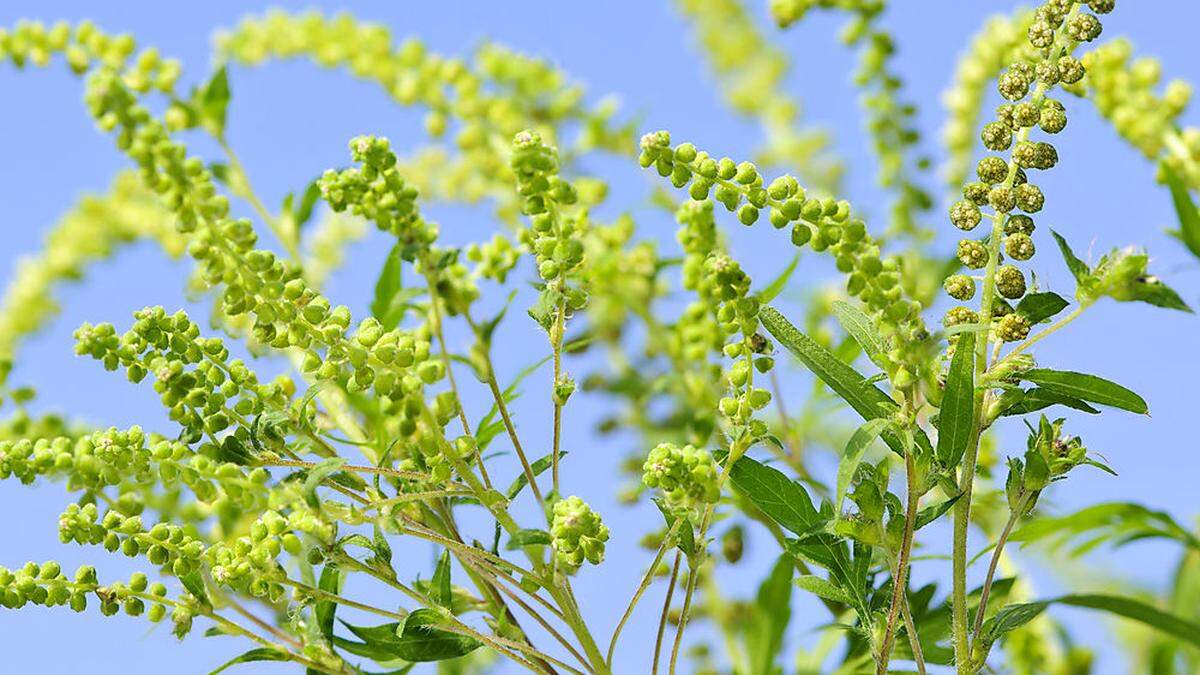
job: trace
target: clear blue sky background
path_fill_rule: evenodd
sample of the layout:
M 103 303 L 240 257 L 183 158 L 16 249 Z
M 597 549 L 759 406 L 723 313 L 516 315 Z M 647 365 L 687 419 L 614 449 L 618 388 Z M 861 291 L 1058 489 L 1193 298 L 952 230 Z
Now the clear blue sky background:
M 475 3 L 450 0 L 436 3 L 282 3 L 291 8 L 349 9 L 362 18 L 386 23 L 397 36 L 418 35 L 440 52 L 464 55 L 486 37 L 557 62 L 596 97 L 614 92 L 644 120 L 644 130 L 665 128 L 704 147 L 737 155 L 756 143 L 756 131 L 723 108 L 684 22 L 667 1 Z M 1054 506 L 1063 509 L 1103 500 L 1143 500 L 1191 523 L 1197 511 L 1195 440 L 1197 318 L 1146 307 L 1105 303 L 1039 352 L 1044 364 L 1105 374 L 1147 396 L 1154 418 L 1109 413 L 1073 427 L 1121 473 L 1120 479 L 1082 471 L 1051 495 Z M 403 148 L 418 138 L 420 114 L 400 110 L 375 87 L 304 64 L 278 64 L 256 71 L 233 69 L 229 133 L 259 188 L 272 204 L 328 167 L 346 163 L 345 140 L 358 133 L 385 133 Z M 5 233 L 0 240 L 0 273 L 9 274 L 19 255 L 36 250 L 46 230 L 84 190 L 100 191 L 127 161 L 93 127 L 80 100 L 81 85 L 62 68 L 21 74 L 0 66 L 0 201 Z M 1063 162 L 1042 181 L 1049 203 L 1040 222 L 1053 225 L 1093 257 L 1114 246 L 1145 242 L 1155 257 L 1155 269 L 1194 305 L 1200 302 L 1200 265 L 1162 231 L 1174 221 L 1167 194 L 1152 183 L 1152 169 L 1085 105 L 1068 99 L 1072 123 L 1058 143 Z M 87 284 L 63 291 L 65 314 L 25 349 L 12 379 L 39 385 L 41 409 L 67 411 L 96 425 L 165 422 L 150 388 L 134 386 L 71 354 L 71 330 L 84 320 L 127 323 L 129 312 L 146 304 L 183 305 L 182 283 L 190 266 L 167 261 L 151 247 L 139 247 L 94 270 Z M 166 627 L 150 629 L 145 620 L 35 609 L 0 613 L 4 673 L 205 672 L 244 647 L 227 639 L 193 636 L 178 646 Z M 805 102 L 807 117 L 829 127 L 849 167 L 847 196 L 871 214 L 886 212 L 873 183 L 875 172 L 849 77 L 855 60 L 834 38 L 842 20 L 818 16 L 786 34 L 770 33 L 797 61 L 787 85 Z M 193 3 L 93 3 L 76 1 L 4 2 L 0 24 L 9 25 L 19 18 L 92 19 L 111 31 L 131 31 L 141 42 L 182 58 L 190 82 L 208 71 L 211 32 L 263 7 L 221 0 Z M 955 58 L 986 17 L 1015 3 L 978 0 L 971 2 L 896 3 L 909 10 L 889 13 L 911 99 L 922 102 L 920 121 L 933 156 L 943 112 L 938 98 L 950 79 Z M 68 499 L 57 484 L 25 488 L 12 481 L 0 484 L 0 565 L 57 557 L 67 566 L 102 558 L 102 575 L 128 574 L 129 563 L 102 552 L 59 545 L 55 520 Z M 616 465 L 626 446 L 583 443 L 591 413 L 582 410 L 569 418 L 570 457 L 564 478 L 602 512 L 614 531 L 609 568 L 638 569 L 647 557 L 635 544 L 654 515 L 646 508 L 626 509 L 614 503 Z M 1200 82 L 1193 31 L 1200 12 L 1181 0 L 1125 1 L 1105 22 L 1105 39 L 1127 34 L 1142 51 L 1163 58 L 1166 74 Z M 1088 558 L 1096 567 L 1157 589 L 1169 572 L 1175 552 L 1167 545 L 1146 544 Z M 586 612 L 606 635 L 635 581 L 585 570 L 577 585 Z M 329 292 L 355 308 L 363 307 L 387 242 L 375 236 L 355 248 L 356 264 L 335 279 Z M 737 252 L 755 275 L 768 278 L 782 265 L 778 234 L 762 228 L 736 236 Z M 1099 673 L 1124 672 L 1104 622 L 1096 617 L 1066 610 L 1060 615 L 1100 652 Z M 655 622 L 649 604 L 636 616 L 618 657 L 620 673 L 643 672 Z M 605 162 L 621 206 L 639 206 L 648 182 L 634 165 Z M 446 231 L 478 236 L 491 227 L 476 211 L 435 210 Z M 1071 289 L 1042 228 L 1037 273 L 1064 294 Z M 524 340 L 533 339 L 523 324 L 511 332 L 510 374 L 531 359 Z M 639 224 L 643 232 L 669 242 L 673 224 L 655 213 Z M 808 601 L 797 605 L 798 623 L 809 627 L 827 619 Z M 829 274 L 826 262 L 806 259 L 804 280 Z M 774 554 L 760 537 L 750 560 L 764 566 Z M 1049 594 L 1064 582 L 1043 571 L 1036 583 Z M 745 574 L 725 579 L 730 593 L 748 593 Z M 948 224 L 941 225 L 941 245 L 948 248 L 957 239 Z M 1087 588 L 1090 580 L 1076 578 L 1066 587 Z M 795 630 L 791 639 L 811 642 L 812 635 Z M 277 666 L 250 666 L 264 672 L 281 672 Z

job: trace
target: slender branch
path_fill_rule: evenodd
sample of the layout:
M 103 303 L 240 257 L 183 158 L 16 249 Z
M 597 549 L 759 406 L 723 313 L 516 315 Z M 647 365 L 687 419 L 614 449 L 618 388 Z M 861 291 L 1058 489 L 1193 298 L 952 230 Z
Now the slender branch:
M 901 608 L 906 630 L 908 640 L 919 675 L 926 675 L 926 666 L 917 628 L 913 618 L 906 593 L 902 598 L 902 604 Z
M 613 656 L 618 639 L 626 623 L 632 614 L 641 597 L 648 588 L 658 567 L 667 550 L 672 545 L 673 537 L 682 519 L 677 519 L 668 531 L 659 547 L 653 560 L 646 572 L 613 633 L 607 653 L 606 661 L 611 668 Z
M 349 471 L 359 473 L 386 475 L 397 478 L 434 482 L 433 478 L 429 475 L 421 472 L 397 470 L 385 467 L 346 464 L 339 467 L 339 470 Z M 313 462 L 294 460 L 273 459 L 257 463 L 263 466 L 288 467 L 311 469 L 319 464 Z M 447 481 L 441 481 L 441 484 L 445 484 L 455 489 L 469 490 L 468 486 Z
M 435 283 L 430 275 L 425 275 L 431 299 L 430 304 L 434 314 L 435 334 L 438 341 L 442 359 L 449 383 L 458 408 L 458 415 L 464 435 L 473 437 L 470 425 L 466 415 L 462 397 L 456 381 L 444 333 L 443 322 L 443 317 L 440 306 L 440 298 L 437 292 Z M 492 483 L 484 462 L 482 455 L 477 453 L 477 464 L 484 483 L 487 488 L 492 489 Z
M 996 570 L 1006 544 L 1016 523 L 1019 519 L 1028 500 L 1028 496 L 1024 496 L 1012 510 L 995 544 L 984 583 L 981 589 L 979 605 L 976 613 L 973 630 L 975 639 L 978 639 L 986 613 L 987 605 Z
M 552 338 L 553 364 L 552 397 L 554 408 L 553 414 L 552 455 L 552 489 L 557 494 L 561 494 L 559 472 L 561 445 L 562 410 L 563 406 L 556 392 L 562 373 L 563 334 L 565 330 L 565 300 L 560 300 L 557 311 Z
M 656 675 L 659 662 L 665 629 L 668 619 L 669 612 L 681 565 L 682 555 L 681 551 L 676 551 L 672 570 L 667 591 L 665 595 L 657 631 L 653 657 L 651 674 Z
M 302 643 L 271 625 L 261 619 L 249 611 L 234 599 L 223 595 L 222 600 L 226 603 L 236 612 L 263 630 L 299 650 L 303 649 Z
M 689 559 L 688 578 L 683 605 L 671 652 L 668 673 L 674 675 L 676 671 L 678 657 L 682 642 L 692 601 L 700 572 L 699 566 L 693 566 Z
M 299 264 L 302 260 L 294 234 L 283 231 L 281 221 L 272 215 L 260 199 L 250 183 L 248 174 L 236 153 L 228 143 L 223 134 L 216 134 L 215 139 L 229 161 L 229 166 L 235 177 L 230 186 L 233 191 L 248 202 L 263 222 L 273 233 L 280 242 L 291 259 Z
M 484 350 L 487 372 L 487 384 L 500 414 L 506 431 L 521 463 L 524 474 L 541 511 L 548 522 L 551 518 L 545 507 L 545 501 L 529 461 L 517 434 L 502 393 L 498 386 L 489 350 Z M 480 331 L 468 313 L 466 317 L 473 330 Z
M 1091 302 L 1081 302 L 1072 312 L 1066 315 L 1056 322 L 1019 344 L 1010 351 L 1001 362 L 1027 350 L 1035 344 L 1048 337 L 1066 326 L 1078 318 L 1087 308 L 1091 306 Z
M 585 657 L 580 654 L 572 644 L 532 607 L 527 603 L 515 592 L 502 584 L 497 583 L 493 586 L 514 601 L 555 639 L 582 665 L 587 669 L 588 663 Z M 475 568 L 480 574 L 485 573 L 481 568 Z
M 905 519 L 894 581 L 891 603 L 884 635 L 881 645 L 877 667 L 877 675 L 886 675 L 888 663 L 896 630 L 900 607 L 904 600 L 909 560 L 919 499 L 916 487 L 916 468 L 913 456 L 914 445 L 909 444 L 905 453 L 905 462 L 907 481 L 907 489 Z

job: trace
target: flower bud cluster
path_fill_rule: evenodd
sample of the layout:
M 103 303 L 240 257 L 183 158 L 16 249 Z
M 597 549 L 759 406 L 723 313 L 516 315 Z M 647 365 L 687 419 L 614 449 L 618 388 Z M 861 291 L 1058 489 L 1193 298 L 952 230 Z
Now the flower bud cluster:
M 579 497 L 573 496 L 555 502 L 553 508 L 553 517 L 550 530 L 552 537 L 556 560 L 559 568 L 568 574 L 572 574 L 580 568 L 585 561 L 595 565 L 603 561 L 605 550 L 605 545 L 610 535 L 608 527 L 604 525 L 599 515 Z
M 522 197 L 522 212 L 530 218 L 530 228 L 521 232 L 521 240 L 535 255 L 539 275 L 547 285 L 563 295 L 562 299 L 570 310 L 580 310 L 586 301 L 586 292 L 577 284 L 572 285 L 567 282 L 581 275 L 585 251 L 584 239 L 589 224 L 587 210 L 568 210 L 577 202 L 578 196 L 572 184 L 559 176 L 558 150 L 544 143 L 538 133 L 525 129 L 515 135 L 512 142 L 511 168 L 516 177 L 518 194 Z
M 673 443 L 661 443 L 650 452 L 643 466 L 643 483 L 648 487 L 661 489 L 671 505 L 686 508 L 691 508 L 716 503 L 720 495 L 718 478 L 720 470 L 709 451 L 689 445 L 681 447 Z
M 867 234 L 864 221 L 854 217 L 848 202 L 810 197 L 792 176 L 781 176 L 766 185 L 756 166 L 749 162 L 736 163 L 728 158 L 715 159 L 687 142 L 672 148 L 669 133 L 661 131 L 643 136 L 640 162 L 645 167 L 652 167 L 678 187 L 689 186 L 689 195 L 698 201 L 712 198 L 737 214 L 742 224 L 753 225 L 759 218 L 762 210 L 767 210 L 769 223 L 778 229 L 790 226 L 792 243 L 798 247 L 809 246 L 819 252 L 828 250 L 835 259 L 839 271 L 848 274 L 847 291 L 864 301 L 870 310 L 882 314 L 885 320 L 898 325 L 914 321 L 920 307 L 904 297 L 899 284 L 898 260 L 881 260 L 878 244 Z
M 436 54 L 420 41 L 412 38 L 397 44 L 385 25 L 357 21 L 348 15 L 329 17 L 314 13 L 292 14 L 277 11 L 246 19 L 229 32 L 218 36 L 218 48 L 228 58 L 246 65 L 257 65 L 269 59 L 307 58 L 326 68 L 346 68 L 357 77 L 377 83 L 400 105 L 426 107 L 425 129 L 432 138 L 451 137 L 458 156 L 449 156 L 439 148 L 426 155 L 437 161 L 409 163 L 409 168 L 420 170 L 406 175 L 430 197 L 475 203 L 485 198 L 496 200 L 498 213 L 507 220 L 515 221 L 518 211 L 511 188 L 512 180 L 504 144 L 536 118 L 541 124 L 539 131 L 546 134 L 565 124 L 578 122 L 582 129 L 579 146 L 627 153 L 631 130 L 613 123 L 610 106 L 588 107 L 583 99 L 583 90 L 547 61 L 531 58 L 494 44 L 481 45 L 471 61 Z
M 212 579 L 217 583 L 252 596 L 266 599 L 272 603 L 278 603 L 286 596 L 287 587 L 281 582 L 288 576 L 277 560 L 284 551 L 292 556 L 298 556 L 304 547 L 295 532 L 305 532 L 329 541 L 332 535 L 332 526 L 323 522 L 307 510 L 297 509 L 285 516 L 274 510 L 268 511 L 252 523 L 247 534 L 213 545 L 204 554 L 205 561 L 210 567 Z
M 414 260 L 416 253 L 428 248 L 437 238 L 438 228 L 422 218 L 417 206 L 417 190 L 408 186 L 396 168 L 396 158 L 387 139 L 373 136 L 360 136 L 352 139 L 349 144 L 353 160 L 361 164 L 361 168 L 351 168 L 340 171 L 327 170 L 318 182 L 322 195 L 336 212 L 347 210 L 374 222 L 379 229 L 398 238 L 409 261 Z
M 1035 128 L 1054 135 L 1066 127 L 1065 107 L 1046 94 L 1058 84 L 1071 85 L 1083 79 L 1084 65 L 1071 55 L 1079 43 L 1094 40 L 1101 32 L 1100 22 L 1075 0 L 1048 0 L 1035 11 L 1026 32 L 1027 47 L 1009 50 L 1010 66 L 998 79 L 999 94 L 1009 101 L 998 108 L 996 120 L 983 126 L 981 135 L 984 146 L 994 152 L 1010 151 L 1010 160 L 995 155 L 982 158 L 976 168 L 978 181 L 963 185 L 963 199 L 952 204 L 949 213 L 951 223 L 964 232 L 974 230 L 983 219 L 983 208 L 990 208 L 993 227 L 989 243 L 968 239 L 960 241 L 956 257 L 968 269 L 986 269 L 986 279 L 1004 299 L 1019 300 L 1028 290 L 1023 271 L 1012 265 L 1000 265 L 1002 255 L 1017 261 L 1028 261 L 1035 253 L 1032 215 L 1041 211 L 1046 201 L 1042 190 L 1030 181 L 1027 171 L 1052 169 L 1058 162 L 1058 152 L 1052 144 L 1028 139 Z M 982 313 L 986 320 L 996 320 L 995 335 L 1002 341 L 1020 341 L 1028 335 L 1030 327 L 1026 317 L 984 306 Z M 974 280 L 964 275 L 956 275 L 946 280 L 945 291 L 957 300 L 974 297 Z M 969 310 L 959 307 L 948 312 L 942 321 L 947 327 L 963 322 Z M 983 304 L 996 302 L 990 286 L 985 285 Z M 1095 12 L 1104 13 L 1111 10 L 1110 3 L 1093 3 Z
M 50 230 L 46 237 L 43 253 L 20 262 L 0 304 L 0 357 L 12 358 L 20 340 L 41 328 L 59 313 L 59 307 L 53 295 L 54 287 L 60 283 L 79 279 L 89 265 L 111 257 L 117 250 L 137 240 L 148 239 L 158 242 L 170 256 L 177 257 L 183 252 L 184 241 L 175 231 L 172 218 L 153 193 L 145 189 L 132 171 L 119 172 L 106 194 L 86 196 Z
M 1028 43 L 1027 32 L 1033 20 L 1033 11 L 1023 10 L 1011 17 L 998 16 L 990 18 L 972 39 L 966 53 L 959 59 L 952 84 L 942 97 L 948 115 L 941 134 L 949 156 L 942 170 L 947 183 L 956 189 L 967 182 L 975 147 L 981 114 L 991 83 L 1008 64 L 1015 62 L 1032 62 L 1036 57 L 1036 49 Z
M 74 542 L 83 545 L 102 545 L 110 552 L 119 551 L 129 557 L 144 556 L 148 561 L 175 576 L 184 576 L 200 569 L 206 546 L 202 540 L 188 533 L 184 527 L 171 523 L 159 523 L 147 530 L 140 515 L 125 515 L 110 509 L 101 517 L 94 503 L 82 505 L 73 502 L 59 517 L 59 536 L 63 543 Z
M 169 316 L 162 307 L 150 307 L 134 313 L 135 320 L 129 331 L 118 337 L 112 324 L 85 324 L 76 331 L 76 352 L 100 360 L 108 370 L 123 367 L 130 381 L 137 383 L 152 374 L 154 387 L 172 419 L 184 427 L 186 441 L 198 441 L 206 434 L 216 434 L 241 421 L 244 428 L 246 418 L 261 414 L 268 405 L 277 409 L 287 406 L 288 395 L 281 383 L 260 384 L 255 374 L 239 359 L 230 360 L 228 351 L 221 338 L 201 338 L 199 327 L 181 310 Z
M 786 80 L 790 67 L 788 54 L 764 35 L 758 19 L 746 4 L 737 0 L 681 0 L 675 3 L 678 9 L 693 25 L 701 56 L 706 59 L 729 106 L 737 113 L 755 121 L 762 129 L 763 143 L 754 153 L 755 160 L 764 166 L 794 167 L 808 184 L 832 191 L 841 179 L 842 167 L 832 152 L 830 134 L 807 123 L 802 114 L 802 102 L 792 95 Z
M 1099 112 L 1112 123 L 1117 133 L 1150 160 L 1164 160 L 1189 186 L 1200 186 L 1200 130 L 1193 128 L 1182 129 L 1180 119 L 1192 97 L 1192 85 L 1177 79 L 1169 82 L 1157 93 L 1162 80 L 1162 65 L 1158 60 L 1150 57 L 1133 58 L 1133 46 L 1127 39 L 1118 39 L 1097 48 L 1083 57 L 1082 61 L 1088 76 L 1070 90 L 1092 98 Z
M 108 617 L 123 611 L 128 616 L 139 616 L 146 612 L 146 601 L 151 603 L 147 616 L 151 622 L 161 621 L 166 614 L 167 604 L 177 604 L 167 597 L 167 589 L 161 582 L 150 583 L 145 574 L 138 572 L 132 574 L 128 583 L 115 583 L 100 587 L 94 567 L 80 566 L 73 577 L 66 576 L 58 562 L 48 561 L 40 564 L 29 562 L 20 568 L 11 570 L 0 566 L 0 605 L 10 609 L 18 609 L 27 604 L 47 606 L 69 606 L 73 611 L 82 612 L 87 608 L 89 594 L 99 600 L 101 613 Z
M 359 391 L 375 385 L 389 394 L 411 374 L 398 336 L 380 336 L 380 345 L 368 352 L 346 336 L 351 317 L 346 307 L 334 307 L 303 280 L 295 266 L 280 260 L 270 251 L 254 248 L 257 238 L 250 221 L 230 218 L 228 198 L 218 193 L 211 173 L 199 158 L 188 156 L 185 146 L 169 137 L 167 126 L 152 116 L 148 108 L 138 101 L 141 80 L 167 66 L 150 57 L 139 56 L 133 65 L 125 65 L 125 58 L 97 57 L 95 49 L 85 48 L 89 68 L 85 99 L 102 129 L 116 133 L 117 146 L 138 163 L 140 180 L 163 200 L 177 216 L 177 230 L 188 242 L 187 251 L 199 264 L 199 278 L 209 286 L 223 286 L 220 309 L 227 318 L 251 317 L 255 341 L 278 348 L 298 347 L 305 350 L 305 371 L 322 379 L 345 379 L 348 389 Z M 105 42 L 88 23 L 76 30 L 80 42 Z M 387 357 L 401 356 L 399 364 Z M 429 376 L 438 367 L 426 367 Z M 345 367 L 350 366 L 351 374 L 344 374 Z

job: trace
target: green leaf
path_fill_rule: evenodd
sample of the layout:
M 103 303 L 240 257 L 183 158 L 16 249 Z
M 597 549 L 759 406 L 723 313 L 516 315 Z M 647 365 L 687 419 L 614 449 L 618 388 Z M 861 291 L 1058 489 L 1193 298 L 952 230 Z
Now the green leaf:
M 299 204 L 293 212 L 294 216 L 294 225 L 298 230 L 304 227 L 310 220 L 315 206 L 321 195 L 318 179 L 314 179 L 307 186 Z
M 1090 274 L 1090 269 L 1086 263 L 1076 257 L 1070 246 L 1063 237 L 1053 230 L 1051 230 L 1051 234 L 1055 239 L 1068 268 L 1078 283 L 1082 283 Z
M 1164 161 L 1161 165 L 1171 194 L 1173 203 L 1180 222 L 1180 238 L 1193 255 L 1200 257 L 1200 212 L 1193 201 L 1186 185 L 1169 165 Z
M 847 332 L 860 346 L 871 361 L 880 365 L 887 351 L 886 345 L 875 329 L 870 318 L 858 308 L 848 303 L 839 300 L 833 302 L 832 309 L 840 324 Z
M 1162 308 L 1171 309 L 1192 313 L 1193 311 L 1176 291 L 1171 288 L 1156 277 L 1149 276 L 1139 279 L 1129 290 L 1131 299 Z
M 505 494 L 509 501 L 513 501 L 528 483 L 528 479 L 523 471 L 514 480 L 509 487 Z M 535 477 L 541 474 L 553 465 L 553 455 L 549 454 L 532 461 L 531 466 L 532 472 Z M 560 452 L 559 456 L 560 460 L 568 454 L 567 452 Z
M 803 590 L 810 592 L 822 599 L 843 604 L 850 604 L 850 597 L 846 592 L 827 580 L 815 575 L 801 575 L 795 579 L 795 584 Z
M 391 249 L 386 259 L 375 284 L 373 299 L 370 305 L 370 310 L 373 316 L 382 323 L 387 330 L 394 328 L 396 324 L 388 325 L 391 315 L 392 301 L 403 286 L 402 275 L 402 245 L 398 242 Z
M 245 663 L 267 661 L 287 661 L 291 658 L 285 653 L 273 648 L 259 647 L 248 651 L 228 661 L 219 667 L 211 671 L 208 675 L 217 675 L 222 672 L 235 665 Z
M 303 493 L 308 504 L 314 508 L 319 508 L 320 504 L 315 489 L 327 478 L 338 472 L 347 460 L 341 457 L 331 457 L 308 469 L 303 487 Z
M 747 623 L 746 643 L 751 663 L 751 673 L 755 675 L 775 675 L 774 663 L 783 645 L 783 637 L 791 617 L 792 578 L 794 574 L 795 564 L 791 556 L 785 553 L 778 558 L 770 573 L 758 589 L 751 621 Z
M 1048 369 L 1032 369 L 1021 374 L 1022 379 L 1032 382 L 1051 392 L 1093 403 L 1110 406 L 1140 414 L 1148 414 L 1148 407 L 1145 401 L 1136 393 L 1118 384 L 1094 375 L 1068 371 L 1060 371 Z
M 823 382 L 842 398 L 861 416 L 866 420 L 889 416 L 898 406 L 889 396 L 866 380 L 862 375 L 827 349 L 803 333 L 772 307 L 764 307 L 760 313 L 760 319 L 769 332 Z M 881 436 L 891 449 L 902 456 L 904 450 L 903 443 L 894 432 L 887 430 Z M 924 449 L 930 449 L 930 444 L 923 432 L 917 432 L 917 442 Z
M 437 611 L 429 609 L 418 609 L 409 614 L 399 631 L 396 654 L 397 658 L 412 662 L 437 661 L 465 656 L 483 644 L 472 637 L 457 634 L 437 628 L 447 620 Z
M 974 432 L 975 404 L 975 389 L 974 382 L 975 360 L 974 347 L 976 337 L 974 333 L 964 333 L 959 335 L 949 369 L 941 407 L 938 416 L 938 426 L 939 430 L 936 454 L 944 467 L 953 468 L 957 466 L 971 441 Z
M 1030 621 L 1052 604 L 1064 605 L 1102 611 L 1137 622 L 1200 648 L 1200 624 L 1167 612 L 1137 599 L 1107 594 L 1071 594 L 1047 600 L 1004 607 L 984 626 L 984 636 L 991 640 Z
M 842 504 L 851 482 L 866 451 L 879 436 L 888 424 L 888 420 L 882 419 L 875 419 L 866 422 L 855 431 L 849 440 L 839 463 L 837 474 L 836 493 L 834 504 L 834 512 L 840 512 Z
M 1067 554 L 1074 557 L 1082 555 L 1106 543 L 1116 548 L 1132 542 L 1153 539 L 1173 540 L 1188 548 L 1200 551 L 1200 539 L 1166 512 L 1150 509 L 1142 505 L 1128 502 L 1112 502 L 1093 505 L 1072 513 L 1060 516 L 1041 515 L 1012 533 L 1010 540 L 1024 544 L 1043 543 L 1053 551 L 1075 542 Z
M 414 662 L 437 661 L 461 657 L 472 652 L 483 644 L 473 638 L 453 633 L 437 628 L 447 620 L 439 611 L 423 608 L 411 612 L 403 622 L 383 624 L 376 626 L 357 626 L 341 622 L 363 642 L 358 643 L 343 639 L 337 639 L 338 646 L 359 655 L 380 662 L 399 660 Z
M 764 305 L 769 303 L 777 297 L 786 286 L 798 265 L 800 256 L 797 252 L 793 257 L 788 266 L 761 291 L 758 294 L 758 299 L 760 303 Z
M 1098 414 L 1100 411 L 1082 400 L 1048 389 L 1036 387 L 1025 391 L 1023 397 L 1017 402 L 1002 412 L 1001 416 L 1008 416 L 1025 414 L 1041 410 L 1054 405 L 1060 405 L 1091 414 Z
M 695 535 L 690 521 L 684 516 L 682 521 L 675 534 L 676 542 L 676 547 L 690 559 L 695 555 L 696 551 Z M 668 507 L 663 498 L 655 496 L 652 500 L 662 514 L 669 530 L 674 526 L 681 516 Z
M 805 535 L 828 520 L 816 510 L 809 496 L 800 483 L 792 480 L 778 470 L 760 463 L 744 455 L 736 461 L 730 471 L 730 478 L 735 488 L 747 498 L 766 515 L 783 527 L 796 534 Z
M 431 583 L 431 599 L 441 607 L 451 608 L 453 599 L 451 577 L 450 554 L 444 549 L 439 557 Z
M 314 614 L 317 625 L 322 635 L 327 639 L 331 639 L 333 635 L 333 628 L 335 615 L 337 608 L 337 603 L 332 600 L 322 598 L 317 601 L 314 607 Z M 341 591 L 342 574 L 338 568 L 327 563 L 323 569 L 317 586 L 322 590 L 335 595 Z
M 231 97 L 231 92 L 228 81 L 227 69 L 223 64 L 212 76 L 208 82 L 197 93 L 196 105 L 205 127 L 219 137 L 224 135 L 228 104 Z
M 199 572 L 192 572 L 179 577 L 181 583 L 189 593 L 206 605 L 211 606 L 204 581 Z
M 1016 311 L 1027 318 L 1032 323 L 1039 323 L 1052 317 L 1060 312 L 1069 305 L 1069 301 L 1052 292 L 1041 292 L 1026 295 L 1017 306 Z
M 993 642 L 1003 635 L 1024 625 L 1036 618 L 1046 609 L 1049 603 L 1045 601 L 1015 604 L 1003 607 L 985 623 L 982 630 L 984 639 L 988 642 Z
M 523 529 L 511 535 L 505 546 L 506 550 L 517 550 L 527 546 L 549 545 L 552 541 L 552 537 L 548 531 L 537 529 Z
M 918 530 L 931 523 L 946 513 L 958 501 L 962 494 L 958 493 L 953 496 L 935 504 L 923 508 L 918 511 L 914 524 L 914 531 Z

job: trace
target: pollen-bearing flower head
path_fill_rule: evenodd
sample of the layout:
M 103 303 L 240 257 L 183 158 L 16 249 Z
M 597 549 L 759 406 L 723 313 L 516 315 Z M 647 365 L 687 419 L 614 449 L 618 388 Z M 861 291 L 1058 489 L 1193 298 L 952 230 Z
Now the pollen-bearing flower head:
M 550 531 L 557 561 L 560 567 L 569 574 L 574 573 L 585 561 L 595 565 L 603 561 L 606 543 L 610 535 L 608 527 L 604 525 L 599 515 L 579 497 L 572 496 L 555 503 Z
M 718 468 L 712 456 L 708 451 L 689 445 L 681 447 L 672 443 L 662 443 L 652 449 L 643 465 L 643 483 L 649 487 L 662 489 L 670 504 L 688 507 L 698 505 L 715 503 L 719 497 Z

